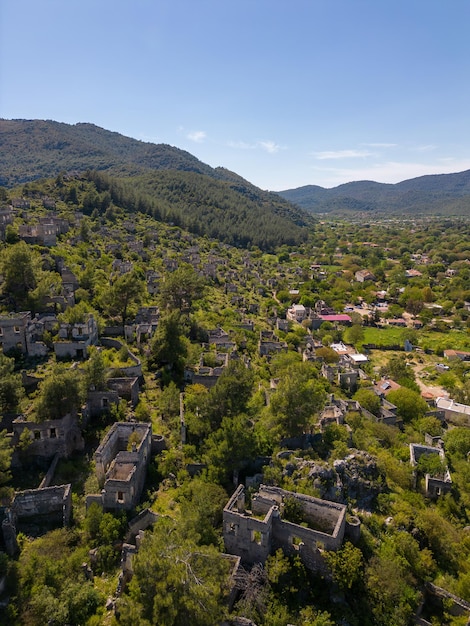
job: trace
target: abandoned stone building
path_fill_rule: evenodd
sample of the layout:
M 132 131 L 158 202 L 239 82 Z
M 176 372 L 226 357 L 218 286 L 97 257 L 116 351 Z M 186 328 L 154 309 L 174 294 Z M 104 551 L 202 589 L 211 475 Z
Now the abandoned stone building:
M 0 240 L 5 240 L 6 230 L 8 225 L 13 223 L 14 219 L 14 213 L 12 209 L 8 207 L 0 207 Z
M 135 408 L 139 400 L 139 381 L 138 377 L 121 377 L 117 378 L 109 378 L 106 382 L 106 389 L 99 390 L 93 389 L 88 390 L 85 404 L 82 408 L 82 420 L 86 423 L 91 419 L 95 418 L 104 413 L 110 412 L 113 407 L 119 404 L 120 399 L 126 400 L 132 408 Z
M 107 387 L 111 390 L 115 391 L 119 396 L 121 398 L 129 402 L 132 408 L 136 407 L 139 401 L 139 395 L 140 391 L 139 380 L 138 376 L 132 376 L 128 377 L 123 376 L 119 377 L 112 377 L 107 380 Z
M 103 390 L 88 390 L 85 404 L 82 408 L 82 418 L 84 423 L 88 423 L 89 420 L 111 411 L 112 407 L 119 405 L 119 395 L 117 391 L 113 389 L 107 389 Z
M 89 346 L 94 345 L 98 342 L 98 329 L 96 321 L 93 315 L 89 314 L 88 318 L 81 323 L 72 324 L 62 323 L 59 329 L 59 340 L 54 342 L 54 352 L 58 358 L 69 358 L 82 359 L 87 358 Z
M 317 425 L 322 432 L 331 424 L 344 425 L 346 416 L 349 409 L 348 402 L 339 398 L 336 399 L 333 394 L 330 394 L 329 402 L 324 407 L 320 414 Z
M 208 343 L 217 347 L 217 349 L 224 350 L 231 350 L 236 348 L 236 344 L 231 338 L 229 334 L 225 330 L 219 327 L 208 331 Z
M 126 341 L 133 341 L 135 340 L 138 346 L 150 340 L 155 333 L 159 323 L 160 315 L 159 308 L 156 306 L 149 306 L 140 308 L 133 321 L 125 325 L 124 334 Z
M 93 502 L 98 502 L 106 511 L 131 510 L 138 504 L 144 484 L 148 464 L 150 460 L 152 448 L 152 431 L 151 424 L 143 423 L 115 422 L 97 449 L 94 456 L 98 481 L 102 490 L 100 494 L 87 495 L 87 507 Z
M 67 526 L 71 523 L 72 515 L 72 493 L 71 484 L 53 486 L 16 492 L 10 508 L 11 518 L 17 531 L 33 536 L 40 534 L 52 528 Z
M 25 416 L 21 416 L 12 421 L 13 432 L 12 443 L 16 449 L 24 433 L 27 432 L 30 442 L 25 455 L 30 462 L 42 465 L 51 460 L 57 453 L 60 457 L 67 458 L 75 451 L 82 451 L 84 447 L 84 442 L 76 416 L 67 413 L 63 418 L 55 420 L 48 420 L 41 422 L 28 421 Z M 12 462 L 15 461 L 16 451 L 15 455 Z
M 260 485 L 259 491 L 252 496 L 250 510 L 246 507 L 244 486 L 240 484 L 223 510 L 223 532 L 226 552 L 241 556 L 242 562 L 247 564 L 264 563 L 268 556 L 280 548 L 288 555 L 298 554 L 306 566 L 312 570 L 321 570 L 324 566 L 321 550 L 337 550 L 341 547 L 346 531 L 353 541 L 358 539 L 360 529 L 358 520 L 346 521 L 346 505 L 288 491 L 276 487 Z M 292 503 L 302 518 L 303 525 L 288 520 L 288 503 Z
M 33 318 L 30 311 L 24 311 L 0 316 L 0 348 L 5 352 L 14 349 L 33 357 L 40 357 L 44 356 L 49 352 L 46 344 L 42 341 L 45 331 L 51 332 L 56 324 L 58 323 L 55 315 L 50 313 L 36 314 Z
M 51 221 L 37 224 L 24 224 L 19 226 L 18 233 L 19 238 L 29 244 L 39 244 L 50 247 L 56 245 L 57 241 L 57 237 L 56 226 Z
M 322 365 L 321 372 L 322 376 L 327 379 L 330 383 L 335 384 L 335 383 L 343 389 L 353 392 L 357 389 L 358 381 L 361 378 L 359 370 L 338 364 L 334 365 L 323 363 Z M 312 360 L 316 360 L 316 356 L 315 359 L 309 359 Z
M 21 532 L 28 536 L 36 537 L 58 527 L 69 526 L 72 518 L 72 493 L 71 484 L 62 485 L 22 491 L 16 493 L 9 507 L 1 507 L 0 512 L 1 527 L 2 533 L 1 538 L 5 551 L 11 556 L 15 556 L 18 552 L 17 534 Z
M 436 498 L 450 492 L 452 488 L 452 481 L 449 470 L 446 465 L 445 454 L 442 445 L 434 446 L 410 443 L 410 462 L 414 470 L 413 476 L 414 480 L 414 487 L 417 488 L 418 478 L 418 470 L 419 459 L 426 455 L 438 455 L 442 464 L 442 471 L 433 474 L 425 473 L 424 478 L 424 489 L 426 497 L 435 499 Z
M 258 351 L 261 356 L 268 356 L 282 352 L 286 352 L 288 348 L 286 341 L 280 341 L 273 331 L 266 330 L 262 330 L 260 333 L 260 338 L 258 344 Z
M 0 316 L 0 347 L 3 351 L 5 353 L 13 349 L 18 349 L 23 353 L 27 353 L 27 327 L 31 320 L 31 314 L 28 310 L 23 312 L 13 313 Z
M 229 363 L 229 361 L 235 353 L 221 352 L 208 352 L 202 354 L 198 364 L 190 367 L 185 368 L 184 377 L 185 377 L 185 381 L 191 384 L 201 384 L 208 388 L 213 387 Z M 212 365 L 205 365 L 205 364 L 205 363 L 209 357 Z

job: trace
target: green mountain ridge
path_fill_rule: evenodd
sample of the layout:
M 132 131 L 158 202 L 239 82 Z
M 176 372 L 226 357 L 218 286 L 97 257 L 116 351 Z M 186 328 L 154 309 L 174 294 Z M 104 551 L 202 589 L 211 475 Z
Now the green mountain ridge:
M 470 170 L 458 173 L 421 176 L 394 184 L 379 183 L 372 181 L 358 181 L 348 183 L 329 189 L 314 185 L 310 185 L 278 192 L 285 199 L 312 213 L 332 213 L 348 211 L 371 211 L 390 214 L 412 214 L 423 213 L 449 215 L 470 215 Z
M 29 184 L 41 179 L 54 178 L 62 172 L 79 174 L 89 171 L 101 172 L 126 189 L 126 211 L 145 204 L 147 211 L 198 234 L 205 235 L 239 246 L 258 246 L 263 249 L 271 249 L 283 244 L 296 245 L 305 240 L 307 233 L 304 227 L 312 223 L 309 214 L 276 194 L 261 190 L 236 174 L 222 167 L 212 168 L 187 152 L 168 145 L 147 143 L 112 132 L 88 123 L 68 124 L 47 120 L 2 120 L 0 122 L 0 185 L 11 188 Z
M 126 137 L 116 132 L 106 130 L 89 123 L 79 123 L 74 125 L 48 120 L 1 120 L 0 122 L 0 184 L 9 187 L 41 178 L 55 176 L 61 171 L 83 171 L 87 169 L 105 170 L 110 174 L 120 174 L 126 165 L 129 173 L 141 173 L 147 169 L 158 170 L 166 169 L 192 171 L 218 178 L 223 178 L 218 172 L 189 153 L 166 144 L 153 144 Z

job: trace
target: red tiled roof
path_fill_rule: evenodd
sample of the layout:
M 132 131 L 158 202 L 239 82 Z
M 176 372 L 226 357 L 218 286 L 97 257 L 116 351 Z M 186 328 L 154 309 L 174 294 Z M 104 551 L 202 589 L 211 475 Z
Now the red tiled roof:
M 333 315 L 322 315 L 318 316 L 324 321 L 337 322 L 351 322 L 351 319 L 349 315 L 343 314 L 335 314 Z

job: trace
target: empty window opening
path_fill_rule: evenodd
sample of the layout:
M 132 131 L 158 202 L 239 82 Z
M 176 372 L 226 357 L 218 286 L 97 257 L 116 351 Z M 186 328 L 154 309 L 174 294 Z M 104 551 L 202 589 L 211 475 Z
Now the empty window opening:
M 122 491 L 118 491 L 117 497 L 117 501 L 122 503 L 123 501 L 124 503 L 124 493 Z
M 50 437 L 52 438 L 56 438 L 57 434 L 56 436 L 56 430 L 55 428 L 51 428 L 50 431 Z
M 261 531 L 257 531 L 256 530 L 252 531 L 252 542 L 257 544 L 260 545 L 261 545 L 262 541 L 262 535 Z

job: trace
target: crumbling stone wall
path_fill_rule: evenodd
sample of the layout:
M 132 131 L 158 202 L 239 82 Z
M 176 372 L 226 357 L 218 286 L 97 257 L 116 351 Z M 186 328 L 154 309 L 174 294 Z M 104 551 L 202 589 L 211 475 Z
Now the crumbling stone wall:
M 268 555 L 280 548 L 287 554 L 299 554 L 306 566 L 315 571 L 321 570 L 324 566 L 319 549 L 337 550 L 342 544 L 346 528 L 346 506 L 278 488 L 261 485 L 258 493 L 253 496 L 250 510 L 245 509 L 245 488 L 241 484 L 234 493 L 224 509 L 223 516 L 223 527 L 225 547 L 228 552 L 240 556 L 243 562 L 250 564 L 265 561 Z M 293 498 L 298 504 L 309 527 L 291 522 L 283 518 L 284 501 L 288 498 Z
M 430 498 L 436 498 L 450 492 L 452 488 L 452 481 L 449 470 L 446 466 L 441 475 L 432 476 L 426 472 L 425 477 L 425 495 Z M 410 462 L 413 467 L 416 467 L 421 456 L 427 454 L 434 454 L 439 456 L 443 463 L 445 463 L 445 454 L 442 446 L 434 447 L 433 446 L 410 443 Z M 415 469 L 413 477 L 414 481 L 414 486 L 416 489 L 418 477 Z
M 94 456 L 98 481 L 102 489 L 99 500 L 96 494 L 87 497 L 87 506 L 93 501 L 99 501 L 105 510 L 133 509 L 138 502 L 144 485 L 147 467 L 150 459 L 152 447 L 152 433 L 151 424 L 116 422 L 112 427 L 96 451 Z M 131 440 L 135 436 L 135 441 Z
M 41 534 L 52 528 L 70 525 L 72 514 L 72 495 L 71 484 L 49 487 L 16 492 L 10 508 L 10 518 L 17 531 L 34 536 Z
M 27 342 L 26 331 L 28 323 L 31 321 L 31 313 L 29 311 L 25 312 L 14 313 L 0 317 L 0 346 L 5 353 L 12 349 L 18 348 L 25 354 L 27 351 Z
M 94 390 L 92 391 L 88 391 L 86 400 L 86 404 L 82 413 L 85 420 L 91 419 L 111 410 L 113 405 L 118 405 L 119 401 L 119 396 L 116 390 L 112 390 L 98 391 Z
M 67 458 L 75 451 L 80 451 L 84 449 L 84 441 L 76 417 L 70 414 L 68 414 L 61 419 L 57 420 L 48 420 L 41 422 L 37 422 L 27 421 L 22 415 L 12 422 L 13 432 L 13 445 L 17 445 L 23 432 L 28 429 L 30 436 L 30 442 L 26 452 L 26 457 L 34 460 L 35 457 L 41 459 L 51 459 L 57 454 L 61 457 Z
M 132 408 L 137 406 L 139 399 L 139 380 L 137 376 L 132 377 L 108 378 L 107 384 L 108 388 L 118 393 L 119 397 L 131 402 Z

